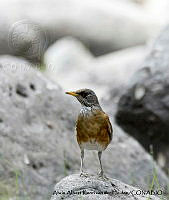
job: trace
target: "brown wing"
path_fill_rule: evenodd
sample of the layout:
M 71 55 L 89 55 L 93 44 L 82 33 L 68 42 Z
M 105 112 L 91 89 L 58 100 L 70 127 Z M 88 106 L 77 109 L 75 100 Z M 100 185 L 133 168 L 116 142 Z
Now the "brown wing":
M 99 128 L 99 129 L 97 133 L 97 137 L 99 141 L 105 143 L 105 145 L 107 145 L 111 142 L 113 134 L 113 131 L 111 123 L 108 116 L 104 111 L 100 110 L 96 110 L 94 111 L 93 112 L 96 125 L 97 123 Z
M 111 142 L 113 135 L 113 129 L 111 123 L 107 114 L 103 114 L 105 115 L 106 123 L 106 128 L 109 136 L 110 142 Z

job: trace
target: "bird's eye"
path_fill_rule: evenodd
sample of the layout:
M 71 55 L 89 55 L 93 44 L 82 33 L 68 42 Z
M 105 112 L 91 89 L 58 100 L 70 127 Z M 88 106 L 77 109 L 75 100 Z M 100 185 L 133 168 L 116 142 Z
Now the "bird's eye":
M 89 95 L 88 94 L 87 92 L 81 92 L 80 95 L 81 96 L 84 98 L 85 98 Z

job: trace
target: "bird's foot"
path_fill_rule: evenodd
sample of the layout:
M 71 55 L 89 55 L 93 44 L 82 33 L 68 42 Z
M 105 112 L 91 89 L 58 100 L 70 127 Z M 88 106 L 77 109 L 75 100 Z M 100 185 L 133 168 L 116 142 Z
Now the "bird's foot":
M 80 177 L 88 177 L 88 173 L 87 173 L 83 171 L 80 172 Z
M 104 173 L 102 172 L 104 171 L 100 171 L 98 174 L 99 178 L 100 178 L 104 180 L 108 180 L 108 179 Z

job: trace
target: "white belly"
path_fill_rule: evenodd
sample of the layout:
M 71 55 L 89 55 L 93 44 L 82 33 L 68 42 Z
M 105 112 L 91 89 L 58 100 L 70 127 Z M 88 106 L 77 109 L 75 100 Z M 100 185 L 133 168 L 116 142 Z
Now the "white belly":
M 105 149 L 102 145 L 97 142 L 93 141 L 89 141 L 91 142 L 84 142 L 80 144 L 80 148 L 83 149 L 92 150 L 103 151 Z

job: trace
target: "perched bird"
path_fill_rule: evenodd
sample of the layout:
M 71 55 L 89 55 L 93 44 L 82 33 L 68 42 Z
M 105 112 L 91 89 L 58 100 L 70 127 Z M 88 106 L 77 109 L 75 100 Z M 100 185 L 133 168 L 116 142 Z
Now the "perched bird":
M 102 151 L 106 149 L 112 139 L 113 130 L 108 116 L 102 109 L 99 103 L 98 99 L 96 95 L 92 90 L 88 89 L 82 89 L 75 91 L 71 92 L 67 92 L 65 93 L 76 97 L 77 99 L 81 104 L 81 109 L 76 122 L 76 133 L 77 141 L 79 145 L 81 152 L 81 161 L 80 176 L 85 175 L 84 170 L 83 172 L 84 161 L 83 163 L 84 157 L 84 149 L 91 150 L 96 150 L 98 151 L 98 155 L 100 166 L 100 171 L 99 176 L 103 177 L 104 174 L 101 159 Z

